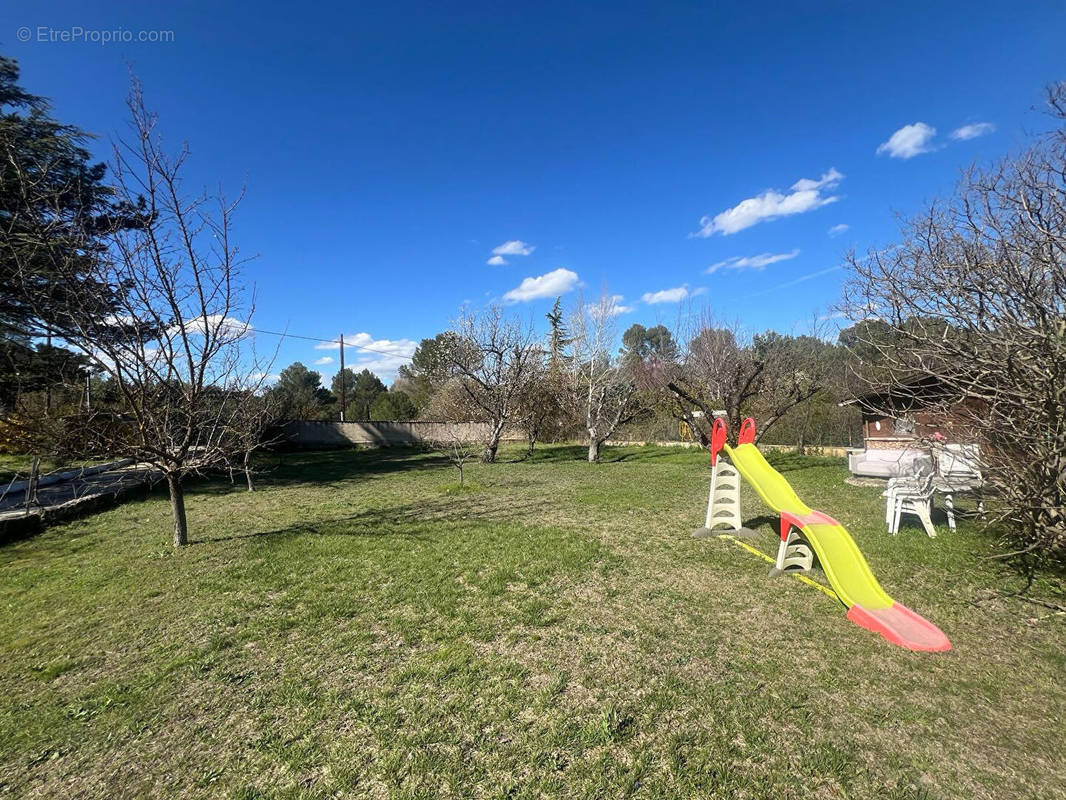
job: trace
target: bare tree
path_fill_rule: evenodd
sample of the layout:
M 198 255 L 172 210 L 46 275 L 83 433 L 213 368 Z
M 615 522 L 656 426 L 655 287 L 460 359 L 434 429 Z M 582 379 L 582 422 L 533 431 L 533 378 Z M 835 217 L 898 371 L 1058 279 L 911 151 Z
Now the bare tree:
M 531 457 L 542 432 L 553 416 L 556 396 L 548 380 L 549 376 L 548 369 L 542 358 L 537 358 L 533 360 L 528 380 L 524 382 L 524 386 L 518 397 L 514 419 L 517 425 L 526 434 L 527 446 L 526 458 Z
M 618 340 L 615 318 L 617 314 L 616 299 L 604 290 L 597 303 L 587 304 L 579 297 L 578 306 L 571 317 L 571 330 L 573 338 L 572 390 L 577 406 L 583 410 L 588 438 L 588 461 L 592 463 L 598 461 L 600 448 L 619 426 L 633 419 L 644 407 L 637 383 L 631 371 L 613 351 Z
M 176 547 L 189 543 L 183 484 L 189 474 L 226 466 L 237 452 L 247 452 L 249 425 L 247 398 L 260 392 L 267 368 L 256 360 L 248 325 L 253 308 L 240 281 L 241 260 L 230 236 L 235 205 L 221 197 L 185 196 L 180 177 L 188 152 L 184 147 L 173 158 L 164 151 L 156 131 L 156 117 L 146 110 L 139 86 L 135 82 L 129 101 L 134 133 L 132 141 L 115 148 L 116 194 L 126 206 L 140 210 L 143 225 L 114 230 L 106 237 L 107 248 L 93 257 L 54 265 L 61 282 L 103 289 L 63 292 L 61 303 L 39 290 L 34 300 L 52 308 L 53 336 L 86 357 L 93 367 L 112 381 L 119 398 L 113 408 L 86 411 L 84 427 L 94 450 L 149 463 L 167 481 L 173 514 L 173 542 Z
M 922 402 L 954 421 L 955 437 L 970 435 L 979 445 L 985 481 L 998 496 L 992 520 L 998 523 L 1010 556 L 1028 565 L 1039 559 L 1066 561 L 1066 85 L 1052 87 L 1048 99 L 1056 126 L 1024 152 L 986 169 L 970 168 L 953 195 L 904 225 L 900 241 L 890 248 L 848 258 L 850 273 L 842 306 L 853 320 L 877 322 L 852 328 L 867 365 L 861 375 L 877 388 L 905 392 L 917 381 L 938 388 Z
M 468 396 L 458 380 L 454 379 L 447 382 L 432 395 L 427 406 L 427 414 L 435 421 L 440 423 L 435 433 L 424 440 L 425 446 L 446 456 L 459 473 L 459 485 L 464 486 L 465 466 L 474 456 L 483 443 L 471 435 L 469 424 L 475 412 Z
M 227 465 L 230 475 L 230 483 L 234 483 L 233 476 L 236 471 L 243 473 L 248 492 L 254 491 L 252 458 L 256 452 L 277 442 L 280 438 L 275 429 L 282 417 L 279 399 L 268 391 L 259 394 L 247 393 L 241 398 L 233 414 L 226 422 L 228 429 L 227 437 L 232 444 L 228 447 L 229 457 Z
M 428 439 L 427 442 L 431 448 L 444 454 L 458 471 L 459 475 L 459 487 L 465 486 L 465 464 L 476 456 L 478 447 L 477 443 L 462 436 L 458 427 L 454 426 L 448 426 L 441 437 Z
M 724 411 L 731 427 L 738 429 L 743 418 L 751 414 L 757 418 L 757 438 L 761 437 L 790 410 L 814 397 L 826 385 L 826 364 L 821 351 L 825 345 L 815 337 L 782 336 L 772 331 L 747 337 L 739 326 L 721 324 L 707 310 L 692 316 L 689 329 L 677 335 L 686 344 L 676 358 L 641 365 L 641 383 L 662 392 L 670 399 L 672 414 L 687 424 L 702 444 L 708 444 L 712 424 L 717 411 Z
M 571 362 L 568 351 L 570 343 L 569 338 L 560 333 L 560 307 L 558 301 L 555 310 L 547 316 L 553 327 L 549 334 L 548 346 L 535 352 L 528 379 L 519 395 L 517 410 L 514 418 L 517 426 L 525 432 L 528 444 L 526 458 L 532 456 L 537 443 L 544 435 L 556 440 L 572 428 L 574 417 L 574 400 L 569 369 Z
M 480 312 L 465 311 L 456 322 L 455 331 L 459 341 L 448 353 L 458 383 L 477 419 L 487 422 L 489 426 L 481 459 L 490 463 L 495 461 L 499 444 L 506 426 L 517 410 L 520 396 L 532 378 L 538 352 L 532 327 L 514 318 L 506 317 L 499 305 L 493 305 Z

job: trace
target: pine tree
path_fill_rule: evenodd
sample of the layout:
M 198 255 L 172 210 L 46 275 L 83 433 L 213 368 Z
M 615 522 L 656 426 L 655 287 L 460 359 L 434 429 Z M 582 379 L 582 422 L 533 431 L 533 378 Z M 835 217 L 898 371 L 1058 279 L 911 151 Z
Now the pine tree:
M 114 190 L 105 183 L 106 164 L 92 162 L 85 145 L 90 137 L 84 131 L 53 119 L 47 101 L 26 91 L 19 84 L 18 62 L 0 55 L 0 340 L 0 395 L 0 405 L 11 407 L 18 394 L 58 384 L 75 357 L 57 347 L 34 346 L 33 339 L 49 337 L 53 324 L 76 299 L 79 308 L 96 308 L 101 319 L 114 315 L 114 288 L 91 282 L 87 277 L 94 259 L 104 257 L 103 235 L 144 224 L 144 211 L 117 203 Z
M 552 310 L 546 314 L 550 327 L 548 346 L 549 368 L 553 374 L 559 373 L 569 360 L 569 355 L 565 352 L 573 340 L 570 336 L 567 328 L 561 302 L 561 297 L 556 297 Z

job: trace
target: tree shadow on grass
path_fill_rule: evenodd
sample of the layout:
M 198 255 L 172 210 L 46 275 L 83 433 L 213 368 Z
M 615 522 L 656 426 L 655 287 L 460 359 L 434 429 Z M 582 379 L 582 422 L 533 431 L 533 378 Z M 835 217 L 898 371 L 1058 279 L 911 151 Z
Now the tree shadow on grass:
M 683 448 L 648 446 L 605 446 L 600 449 L 599 464 L 629 462 L 660 461 L 667 460 L 679 463 L 685 463 L 692 460 L 689 449 Z M 587 462 L 588 445 L 550 445 L 536 450 L 531 457 L 516 460 L 531 464 Z
M 837 466 L 843 463 L 843 459 L 825 456 L 808 455 L 787 451 L 769 451 L 764 453 L 767 462 L 779 472 L 787 472 L 814 467 Z
M 478 503 L 476 494 L 461 497 L 434 499 L 419 502 L 368 509 L 351 514 L 315 520 L 305 520 L 278 528 L 217 536 L 198 537 L 189 544 L 196 545 L 233 541 L 302 535 L 374 537 L 401 537 L 407 539 L 426 540 L 441 532 L 442 526 L 450 526 L 467 522 L 475 525 L 512 523 L 523 526 L 544 519 L 550 505 L 547 499 L 502 503 L 489 501 Z
M 308 484 L 326 484 L 357 478 L 416 470 L 439 469 L 451 464 L 443 454 L 412 447 L 391 447 L 385 448 L 265 453 L 258 455 L 254 466 L 253 483 L 257 488 L 262 488 Z M 235 472 L 233 485 L 225 474 L 187 482 L 186 494 L 223 495 L 247 490 L 243 473 Z
M 707 455 L 700 449 L 677 447 L 666 447 L 643 446 L 630 448 L 608 448 L 601 452 L 601 461 L 605 463 L 660 461 L 666 460 L 675 463 L 689 463 L 695 461 L 703 464 L 707 463 Z
M 579 445 L 551 445 L 537 448 L 531 456 L 518 459 L 524 463 L 531 464 L 544 464 L 574 462 L 587 459 L 587 448 Z
M 330 483 L 359 478 L 415 470 L 439 469 L 450 465 L 448 458 L 441 453 L 418 447 L 358 448 L 317 451 L 296 451 L 259 454 L 255 466 L 254 483 L 263 487 Z M 511 458 L 507 449 L 501 449 L 499 462 L 503 464 L 531 464 L 583 463 L 587 461 L 587 445 L 549 445 L 536 449 L 531 457 L 523 451 Z M 692 459 L 685 457 L 688 451 L 677 448 L 649 447 L 604 447 L 600 454 L 600 464 L 625 463 L 668 460 L 683 463 Z M 188 493 L 219 494 L 245 490 L 244 475 L 235 472 L 233 485 L 225 475 L 189 483 Z

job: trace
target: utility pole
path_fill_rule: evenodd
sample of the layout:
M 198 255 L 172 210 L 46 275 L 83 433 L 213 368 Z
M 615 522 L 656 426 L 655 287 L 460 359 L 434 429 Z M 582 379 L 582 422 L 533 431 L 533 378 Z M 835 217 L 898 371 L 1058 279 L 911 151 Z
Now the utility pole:
M 340 345 L 340 421 L 345 422 L 346 393 L 346 384 L 344 372 L 344 343 L 343 334 L 341 334 L 339 339 Z

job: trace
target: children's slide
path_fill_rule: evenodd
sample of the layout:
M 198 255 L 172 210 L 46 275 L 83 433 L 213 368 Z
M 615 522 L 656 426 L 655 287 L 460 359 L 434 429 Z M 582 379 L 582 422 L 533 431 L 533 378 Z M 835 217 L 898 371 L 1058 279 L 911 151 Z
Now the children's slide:
M 925 651 L 945 651 L 951 648 L 950 641 L 940 629 L 914 612 L 893 600 L 880 586 L 855 542 L 844 527 L 833 518 L 804 504 L 784 477 L 768 463 L 753 443 L 754 424 L 746 420 L 736 448 L 723 444 L 723 448 L 735 467 L 768 506 L 781 515 L 781 538 L 787 542 L 792 527 L 796 528 L 813 549 L 828 580 L 840 599 L 848 608 L 847 617 L 856 624 L 880 634 L 890 642 L 912 650 Z

